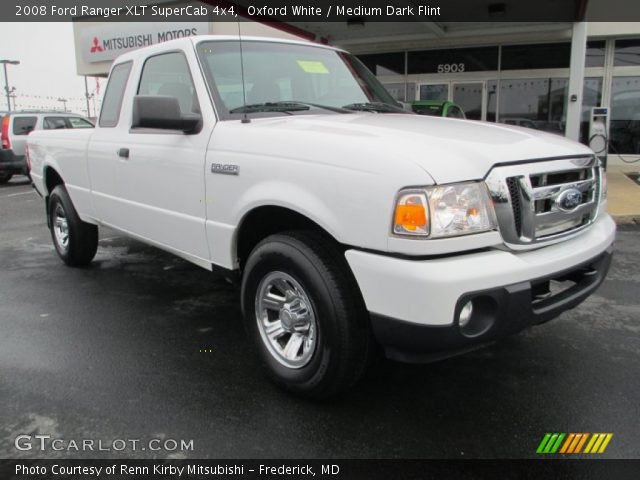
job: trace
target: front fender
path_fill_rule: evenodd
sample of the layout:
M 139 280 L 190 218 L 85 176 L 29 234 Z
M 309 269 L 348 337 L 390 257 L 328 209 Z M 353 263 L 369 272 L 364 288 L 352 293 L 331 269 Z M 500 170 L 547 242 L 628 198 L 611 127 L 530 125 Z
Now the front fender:
M 341 229 L 340 220 L 333 209 L 329 206 L 326 200 L 318 196 L 312 191 L 291 183 L 277 180 L 266 180 L 248 189 L 239 197 L 232 215 L 234 225 L 239 226 L 248 213 L 257 208 L 265 206 L 273 206 L 286 208 L 302 215 L 320 226 L 337 240 L 343 243 L 345 231 Z

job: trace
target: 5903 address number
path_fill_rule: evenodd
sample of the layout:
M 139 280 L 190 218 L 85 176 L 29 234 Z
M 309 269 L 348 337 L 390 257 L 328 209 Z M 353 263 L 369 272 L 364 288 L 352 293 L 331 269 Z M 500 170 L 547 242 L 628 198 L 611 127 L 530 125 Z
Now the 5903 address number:
M 437 73 L 456 73 L 465 71 L 465 63 L 451 63 L 447 64 L 437 64 Z

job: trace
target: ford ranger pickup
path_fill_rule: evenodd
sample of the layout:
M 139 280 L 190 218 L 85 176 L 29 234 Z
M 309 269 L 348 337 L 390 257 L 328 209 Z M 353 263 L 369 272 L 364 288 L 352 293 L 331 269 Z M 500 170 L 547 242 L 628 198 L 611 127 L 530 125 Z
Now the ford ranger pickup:
M 507 125 L 418 115 L 404 111 L 364 65 L 344 50 L 306 42 L 224 36 L 200 36 L 180 39 L 126 53 L 113 63 L 96 129 L 34 131 L 27 139 L 33 185 L 45 200 L 48 223 L 57 254 L 69 266 L 87 266 L 96 254 L 99 227 L 105 226 L 179 256 L 199 266 L 238 280 L 245 328 L 269 374 L 283 387 L 306 396 L 328 397 L 356 383 L 379 345 L 391 360 L 424 362 L 468 351 L 553 318 L 580 303 L 601 285 L 611 260 L 616 225 L 607 213 L 605 173 L 590 148 L 560 136 Z

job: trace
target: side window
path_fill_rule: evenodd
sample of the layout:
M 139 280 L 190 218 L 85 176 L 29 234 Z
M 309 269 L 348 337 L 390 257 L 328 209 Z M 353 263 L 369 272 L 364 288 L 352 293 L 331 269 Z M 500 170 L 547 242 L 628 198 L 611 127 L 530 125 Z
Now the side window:
M 176 52 L 153 56 L 146 60 L 143 68 L 138 91 L 138 95 L 148 95 L 169 96 L 177 98 L 182 114 L 195 113 L 200 113 L 198 101 L 187 61 L 183 53 Z
M 112 70 L 107 86 L 101 109 L 99 123 L 100 127 L 114 127 L 118 124 L 124 93 L 131 68 L 131 62 L 116 65 Z
M 67 128 L 66 121 L 65 123 L 65 118 L 61 117 L 46 117 L 43 122 L 43 129 L 47 130 L 50 129 L 63 129 Z
M 68 117 L 67 119 L 71 128 L 75 129 L 76 128 L 93 128 L 94 126 L 92 123 L 82 118 L 76 117 Z
M 37 117 L 29 116 L 28 117 L 22 116 L 16 116 L 13 120 L 13 135 L 26 135 L 31 132 L 34 128 L 37 121 Z

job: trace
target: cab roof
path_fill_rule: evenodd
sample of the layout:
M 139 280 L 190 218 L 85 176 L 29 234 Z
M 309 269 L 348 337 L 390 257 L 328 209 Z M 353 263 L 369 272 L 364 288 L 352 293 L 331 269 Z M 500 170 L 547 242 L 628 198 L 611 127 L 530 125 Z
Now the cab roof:
M 178 48 L 196 47 L 194 45 L 207 41 L 238 41 L 240 37 L 243 42 L 258 42 L 275 43 L 297 45 L 314 47 L 337 51 L 344 52 L 345 50 L 331 46 L 304 40 L 285 39 L 272 37 L 249 36 L 227 35 L 197 35 L 195 36 L 185 37 L 164 42 L 144 47 L 127 52 L 118 57 L 118 62 L 134 60 L 141 57 L 146 57 L 152 53 L 165 51 Z

